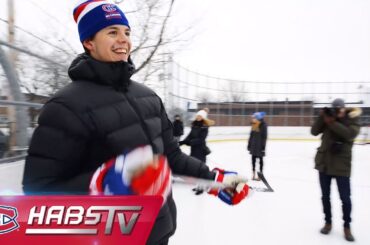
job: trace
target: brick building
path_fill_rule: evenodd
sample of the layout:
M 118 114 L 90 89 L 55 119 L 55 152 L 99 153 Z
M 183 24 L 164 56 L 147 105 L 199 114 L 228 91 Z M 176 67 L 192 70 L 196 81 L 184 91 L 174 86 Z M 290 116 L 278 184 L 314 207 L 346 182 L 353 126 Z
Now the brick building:
M 314 117 L 318 114 L 320 109 L 326 106 L 330 106 L 330 104 L 316 104 L 312 101 L 261 101 L 257 102 L 231 102 L 209 103 L 197 103 L 197 109 L 189 110 L 189 112 L 195 112 L 198 110 L 206 107 L 210 109 L 209 118 L 215 120 L 217 126 L 245 126 L 250 125 L 250 116 L 257 111 L 262 111 L 266 112 L 265 121 L 271 126 L 310 126 Z M 370 107 L 363 107 L 361 103 L 349 103 L 347 107 L 362 107 L 363 111 L 363 115 L 361 118 L 362 124 L 366 125 L 370 124 Z

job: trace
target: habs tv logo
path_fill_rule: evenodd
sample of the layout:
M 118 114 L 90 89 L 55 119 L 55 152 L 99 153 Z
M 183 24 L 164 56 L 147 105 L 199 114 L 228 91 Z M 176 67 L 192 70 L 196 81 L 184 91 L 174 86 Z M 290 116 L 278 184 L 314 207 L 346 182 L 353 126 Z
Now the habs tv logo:
M 120 232 L 125 235 L 130 235 L 137 221 L 143 206 L 91 206 L 86 209 L 82 206 L 49 206 L 51 207 L 43 206 L 40 207 L 34 206 L 30 211 L 27 224 L 30 227 L 38 226 L 39 228 L 26 228 L 26 234 L 58 234 L 71 235 L 80 234 L 78 235 L 98 234 L 98 228 L 94 227 L 101 223 L 105 223 L 104 234 L 108 235 L 112 234 L 113 224 L 117 215 Z M 107 213 L 107 217 L 105 222 L 103 222 L 103 213 Z M 53 223 L 57 226 L 50 228 Z M 90 228 L 86 228 L 86 226 L 90 226 Z M 131 215 L 126 214 L 131 212 Z M 127 218 L 128 215 L 131 218 Z
M 0 245 L 5 244 L 27 244 L 50 245 L 81 244 L 92 245 L 96 244 L 103 245 L 121 244 L 140 245 L 145 245 L 164 199 L 160 196 L 46 196 L 0 196 Z
M 18 216 L 18 212 L 16 208 L 8 206 L 1 206 L 0 204 L 0 235 L 3 234 L 8 233 L 18 228 L 20 226 L 19 225 L 16 220 L 16 219 Z

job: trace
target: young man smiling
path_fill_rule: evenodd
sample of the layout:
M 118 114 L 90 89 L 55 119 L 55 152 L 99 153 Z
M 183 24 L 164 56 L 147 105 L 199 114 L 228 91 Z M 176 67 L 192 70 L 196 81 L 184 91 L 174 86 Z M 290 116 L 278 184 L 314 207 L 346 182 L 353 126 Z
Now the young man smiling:
M 80 2 L 74 10 L 74 18 L 78 25 L 80 39 L 86 52 L 78 56 L 72 63 L 67 73 L 73 82 L 61 90 L 46 103 L 39 118 L 39 125 L 34 133 L 26 160 L 23 182 L 25 193 L 50 194 L 88 194 L 100 189 L 109 189 L 111 194 L 121 194 L 128 189 L 131 194 L 139 194 L 127 184 L 127 173 L 103 175 L 104 171 L 99 170 L 108 168 L 104 163 L 115 157 L 131 152 L 135 152 L 147 159 L 157 159 L 147 154 L 166 156 L 170 170 L 172 173 L 214 180 L 228 184 L 232 183 L 235 187 L 231 192 L 220 190 L 211 194 L 222 195 L 222 200 L 232 204 L 240 202 L 248 193 L 248 187 L 237 174 L 220 170 L 210 171 L 204 163 L 182 153 L 172 134 L 172 125 L 168 118 L 161 100 L 151 89 L 130 79 L 134 72 L 134 66 L 130 58 L 131 47 L 130 26 L 123 12 L 115 5 L 105 1 L 92 0 Z M 148 244 L 168 244 L 169 237 L 174 234 L 176 227 L 176 208 L 172 195 L 170 181 L 162 181 L 163 189 L 170 191 L 162 193 L 165 201 L 160 211 L 148 240 Z M 143 164 L 139 162 L 133 172 L 143 171 Z M 95 182 L 97 175 L 104 179 L 103 183 Z M 163 165 L 163 172 L 169 169 Z M 135 168 L 131 161 L 130 168 Z M 162 168 L 151 168 L 157 171 Z
M 132 45 L 130 38 L 130 28 L 126 26 L 120 25 L 113 25 L 105 28 L 100 31 L 92 38 L 83 41 L 83 46 L 87 49 L 89 53 L 94 59 L 104 62 L 116 62 L 123 61 L 127 62 L 128 60 Z

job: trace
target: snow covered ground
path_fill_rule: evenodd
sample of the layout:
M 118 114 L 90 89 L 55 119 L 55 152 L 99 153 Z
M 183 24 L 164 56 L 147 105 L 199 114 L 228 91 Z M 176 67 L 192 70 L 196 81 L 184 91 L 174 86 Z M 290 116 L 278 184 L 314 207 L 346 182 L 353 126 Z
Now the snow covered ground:
M 255 193 L 250 198 L 239 205 L 231 207 L 224 204 L 216 198 L 208 195 L 195 196 L 190 189 L 182 185 L 174 186 L 174 196 L 178 209 L 178 229 L 170 244 L 178 245 L 195 244 L 211 244 L 215 245 L 232 244 L 250 244 L 269 245 L 273 244 L 296 245 L 334 245 L 349 244 L 343 238 L 341 205 L 335 181 L 332 182 L 332 197 L 333 229 L 330 235 L 320 235 L 319 230 L 324 223 L 323 218 L 317 171 L 313 169 L 313 158 L 319 142 L 305 141 L 283 141 L 275 140 L 268 142 L 265 168 L 264 173 L 270 184 L 275 189 L 275 193 Z M 370 177 L 370 145 L 365 146 L 355 145 L 353 155 L 353 171 L 351 180 L 353 209 L 352 217 L 353 221 L 352 228 L 357 244 L 370 244 Z M 246 151 L 246 143 L 242 141 L 213 142 L 209 144 L 212 152 L 209 158 L 210 167 L 216 166 L 237 171 L 246 176 L 251 177 L 251 165 L 250 156 Z M 251 186 L 260 184 L 251 182 Z
M 332 183 L 333 229 L 330 235 L 320 235 L 319 230 L 324 223 L 321 205 L 317 171 L 313 169 L 313 158 L 319 142 L 316 138 L 311 137 L 307 128 L 293 128 L 278 129 L 270 128 L 270 138 L 268 142 L 264 174 L 274 189 L 275 193 L 254 193 L 251 197 L 240 204 L 232 207 L 223 203 L 216 198 L 207 194 L 196 196 L 192 193 L 190 186 L 179 185 L 175 184 L 173 189 L 178 211 L 178 227 L 176 233 L 170 240 L 170 245 L 207 244 L 217 245 L 232 244 L 247 244 L 270 245 L 274 244 L 295 245 L 334 245 L 349 244 L 343 239 L 341 203 L 339 198 L 335 181 Z M 370 244 L 370 145 L 365 146 L 355 145 L 353 151 L 353 170 L 351 179 L 353 210 L 352 217 L 353 221 L 352 228 L 357 244 L 364 245 Z M 246 143 L 245 139 L 249 130 L 244 128 L 211 128 L 211 132 L 209 145 L 212 151 L 208 161 L 211 168 L 215 166 L 231 170 L 235 170 L 248 177 L 251 177 L 251 169 L 250 156 L 246 151 Z M 0 191 L 20 192 L 23 169 L 23 161 L 10 164 L 0 164 Z M 251 181 L 250 185 L 259 185 L 262 183 Z M 189 147 L 182 147 L 185 152 L 189 151 Z

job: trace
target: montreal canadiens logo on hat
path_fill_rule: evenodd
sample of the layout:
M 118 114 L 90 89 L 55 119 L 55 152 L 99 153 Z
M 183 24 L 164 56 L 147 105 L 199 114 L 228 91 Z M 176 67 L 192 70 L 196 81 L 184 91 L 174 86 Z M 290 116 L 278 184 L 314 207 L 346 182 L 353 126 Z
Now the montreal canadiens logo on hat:
M 115 5 L 111 4 L 104 4 L 106 5 L 102 5 L 102 9 L 107 12 L 113 12 L 117 10 L 115 7 Z
M 18 212 L 16 208 L 8 206 L 1 206 L 0 204 L 0 235 L 3 234 L 10 232 L 18 228 L 20 226 L 19 225 L 16 220 L 16 219 L 18 216 Z
M 116 5 L 110 4 L 104 4 L 106 5 L 102 5 L 102 9 L 106 12 L 108 12 L 105 15 L 106 19 L 121 19 L 122 17 L 120 13 L 118 12 L 116 7 L 114 6 Z

